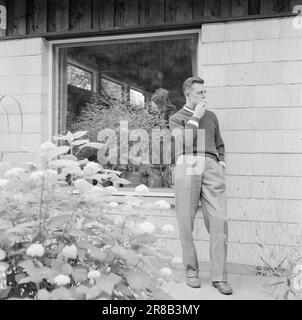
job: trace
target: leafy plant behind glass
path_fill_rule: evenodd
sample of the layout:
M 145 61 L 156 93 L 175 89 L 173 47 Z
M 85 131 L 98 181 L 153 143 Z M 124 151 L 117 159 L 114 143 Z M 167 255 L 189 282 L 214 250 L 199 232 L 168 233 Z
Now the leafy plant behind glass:
M 161 114 L 148 107 L 142 107 L 131 104 L 124 100 L 118 100 L 109 98 L 105 98 L 99 94 L 94 94 L 86 106 L 81 112 L 80 115 L 71 126 L 70 131 L 88 131 L 88 137 L 90 141 L 97 141 L 97 134 L 103 129 L 109 128 L 115 130 L 119 141 L 120 121 L 128 121 L 128 130 L 139 129 L 143 129 L 147 131 L 150 139 L 152 130 L 157 127 L 165 127 L 165 123 Z M 79 158 L 88 158 L 96 160 L 96 150 L 87 150 L 79 153 Z M 134 170 L 139 168 L 132 167 L 134 165 L 129 165 L 127 169 Z M 135 142 L 129 142 L 129 150 L 134 143 Z

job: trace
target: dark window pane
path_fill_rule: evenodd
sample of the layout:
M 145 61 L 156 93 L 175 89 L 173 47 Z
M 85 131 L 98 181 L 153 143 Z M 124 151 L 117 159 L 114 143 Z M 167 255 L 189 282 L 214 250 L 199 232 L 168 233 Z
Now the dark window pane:
M 187 35 L 182 37 L 166 38 L 147 38 L 127 41 L 125 40 L 107 43 L 92 43 L 59 49 L 59 94 L 58 127 L 60 132 L 70 130 L 70 131 L 87 130 L 90 141 L 97 141 L 98 132 L 107 128 L 118 130 L 121 121 L 128 121 L 129 130 L 136 129 L 144 129 L 148 134 L 150 143 L 148 151 L 150 162 L 152 158 L 151 138 L 152 128 L 159 127 L 166 128 L 170 115 L 185 104 L 185 100 L 182 90 L 182 84 L 186 78 L 197 74 L 196 65 L 197 35 Z M 165 149 L 161 146 L 160 164 L 133 164 L 130 159 L 127 165 L 120 165 L 120 157 L 116 163 L 109 161 L 105 166 L 111 169 L 122 171 L 124 177 L 131 181 L 133 186 L 143 183 L 154 188 L 170 187 L 172 181 L 170 166 L 163 162 Z M 80 152 L 78 156 L 94 161 L 98 161 L 96 149 L 87 149 Z M 153 101 L 154 94 L 159 88 L 161 92 L 168 92 L 168 99 Z M 130 140 L 128 147 L 130 152 L 133 144 Z M 80 64 L 70 63 L 72 60 Z M 148 147 L 148 142 L 144 145 Z

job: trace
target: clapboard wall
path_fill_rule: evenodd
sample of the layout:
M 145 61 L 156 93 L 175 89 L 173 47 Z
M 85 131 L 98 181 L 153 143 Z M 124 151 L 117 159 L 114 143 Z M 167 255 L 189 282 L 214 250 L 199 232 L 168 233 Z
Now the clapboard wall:
M 291 14 L 293 8 L 300 0 L 0 0 L 0 4 L 7 5 L 7 30 L 0 31 L 0 37 L 29 37 L 42 35 L 47 37 L 64 36 L 87 33 L 110 31 L 117 30 L 140 29 L 144 27 L 159 26 L 178 26 L 191 25 L 195 23 L 220 20 L 231 20 L 241 18 L 255 18 L 267 16 L 279 16 Z

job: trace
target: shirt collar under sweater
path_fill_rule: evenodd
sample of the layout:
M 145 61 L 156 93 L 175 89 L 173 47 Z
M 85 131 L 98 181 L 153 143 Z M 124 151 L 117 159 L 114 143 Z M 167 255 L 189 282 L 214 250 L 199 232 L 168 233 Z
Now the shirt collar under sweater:
M 184 105 L 183 109 L 191 113 L 192 115 L 194 112 L 195 111 L 191 109 L 185 105 Z

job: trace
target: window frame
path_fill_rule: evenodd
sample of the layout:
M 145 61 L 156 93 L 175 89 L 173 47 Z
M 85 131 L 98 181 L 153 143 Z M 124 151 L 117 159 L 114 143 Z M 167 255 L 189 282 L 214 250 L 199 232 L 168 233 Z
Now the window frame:
M 59 96 L 59 49 L 74 46 L 84 46 L 101 44 L 120 43 L 126 42 L 127 43 L 141 41 L 169 40 L 186 38 L 191 35 L 197 37 L 197 45 L 195 59 L 196 67 L 195 65 L 193 76 L 201 76 L 201 49 L 202 41 L 201 32 L 202 30 L 200 25 L 200 28 L 196 28 L 170 31 L 162 31 L 142 33 L 132 34 L 126 34 L 106 36 L 89 37 L 49 41 L 48 71 L 49 71 L 48 110 L 48 128 L 47 137 L 51 140 L 53 136 L 58 134 Z M 165 188 L 167 191 L 164 195 L 162 190 L 158 191 L 154 190 L 152 193 L 152 197 L 164 197 L 173 198 L 174 194 L 171 188 Z M 126 191 L 131 193 L 130 188 Z M 140 92 L 141 91 L 134 88 L 133 89 Z M 111 82 L 113 80 L 108 78 Z
M 122 94 L 123 95 L 124 88 L 124 84 L 121 82 L 117 80 L 107 76 L 105 76 L 102 74 L 101 73 L 100 79 L 100 83 L 102 83 L 102 79 L 106 80 L 115 84 L 121 86 Z
M 132 86 L 130 86 L 129 89 L 129 98 L 130 96 L 130 91 L 132 90 L 142 94 L 144 98 L 144 104 L 146 104 L 146 92 L 145 92 L 142 90 L 136 88 Z
M 192 35 L 197 36 L 196 66 L 195 70 L 197 75 L 200 76 L 201 57 L 200 53 L 201 49 L 201 25 L 200 28 L 196 28 L 170 31 L 162 31 L 142 33 L 101 36 L 93 36 L 89 37 L 55 40 L 50 40 L 48 43 L 48 84 L 49 82 L 48 91 L 48 109 L 47 107 L 48 125 L 47 131 L 44 136 L 51 140 L 54 135 L 58 134 L 59 98 L 58 91 L 59 93 L 59 49 L 66 47 L 71 47 L 77 45 L 82 45 L 82 46 L 94 44 L 115 43 L 145 41 L 150 41 L 150 39 L 156 40 L 173 39 L 173 38 L 177 39 Z

